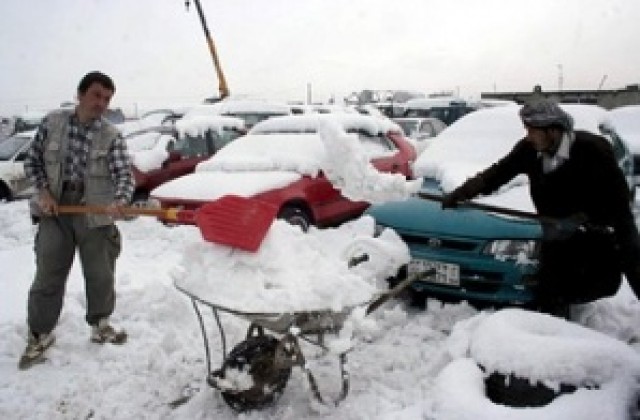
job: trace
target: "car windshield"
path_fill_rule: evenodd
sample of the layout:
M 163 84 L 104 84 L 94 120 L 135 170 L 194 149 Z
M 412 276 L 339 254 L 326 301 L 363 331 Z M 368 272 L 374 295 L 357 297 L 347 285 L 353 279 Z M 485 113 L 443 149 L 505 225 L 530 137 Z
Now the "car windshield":
M 10 159 L 29 141 L 31 137 L 18 135 L 7 138 L 0 142 L 0 160 L 6 161 Z

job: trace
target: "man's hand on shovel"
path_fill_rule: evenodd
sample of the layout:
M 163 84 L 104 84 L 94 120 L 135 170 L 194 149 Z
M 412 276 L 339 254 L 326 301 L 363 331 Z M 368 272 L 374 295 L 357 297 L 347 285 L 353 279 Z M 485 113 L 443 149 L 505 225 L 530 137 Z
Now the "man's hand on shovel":
M 48 189 L 43 189 L 39 191 L 37 202 L 37 205 L 42 213 L 43 214 L 49 216 L 58 214 L 58 204 L 51 194 Z
M 106 207 L 105 213 L 115 219 L 125 219 L 127 215 L 126 210 L 126 203 L 120 200 L 116 200 Z

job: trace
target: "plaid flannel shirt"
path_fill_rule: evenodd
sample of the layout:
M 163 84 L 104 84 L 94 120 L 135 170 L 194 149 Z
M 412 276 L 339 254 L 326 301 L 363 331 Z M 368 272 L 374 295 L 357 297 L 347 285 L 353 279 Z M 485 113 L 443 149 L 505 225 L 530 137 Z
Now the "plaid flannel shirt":
M 91 140 L 95 132 L 99 130 L 103 121 L 95 120 L 86 125 L 81 124 L 74 114 L 69 118 L 69 139 L 68 152 L 64 159 L 63 172 L 63 179 L 69 181 L 84 181 Z M 107 156 L 109 168 L 115 188 L 115 199 L 128 204 L 133 194 L 135 186 L 131 171 L 131 159 L 128 153 L 124 139 L 119 135 L 114 141 Z M 24 165 L 26 175 L 39 191 L 49 187 L 44 166 L 44 142 L 47 137 L 46 118 L 39 127 L 28 153 Z

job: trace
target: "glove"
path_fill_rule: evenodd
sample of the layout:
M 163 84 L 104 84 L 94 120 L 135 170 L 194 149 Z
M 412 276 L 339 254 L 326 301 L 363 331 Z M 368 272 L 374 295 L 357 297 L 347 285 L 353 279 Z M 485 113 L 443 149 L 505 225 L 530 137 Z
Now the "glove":
M 441 203 L 442 209 L 453 208 L 457 207 L 460 202 L 468 200 L 479 194 L 485 186 L 484 180 L 479 176 L 474 176 L 476 177 L 470 178 L 457 188 L 450 193 L 443 196 Z
M 450 193 L 444 195 L 441 202 L 441 206 L 443 210 L 446 209 L 454 208 L 458 207 L 459 203 L 465 200 L 458 188 Z

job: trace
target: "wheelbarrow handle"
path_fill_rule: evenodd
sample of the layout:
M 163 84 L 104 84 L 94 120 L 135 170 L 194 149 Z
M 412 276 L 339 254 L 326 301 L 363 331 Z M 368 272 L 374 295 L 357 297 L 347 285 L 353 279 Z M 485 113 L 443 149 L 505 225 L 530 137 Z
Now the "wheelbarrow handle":
M 381 295 L 373 300 L 367 307 L 364 315 L 368 315 L 377 309 L 390 299 L 396 296 L 405 289 L 412 283 L 417 280 L 434 275 L 436 272 L 436 270 L 432 268 L 424 272 L 419 273 L 409 276 L 405 279 L 397 284 L 391 289 L 385 292 Z

